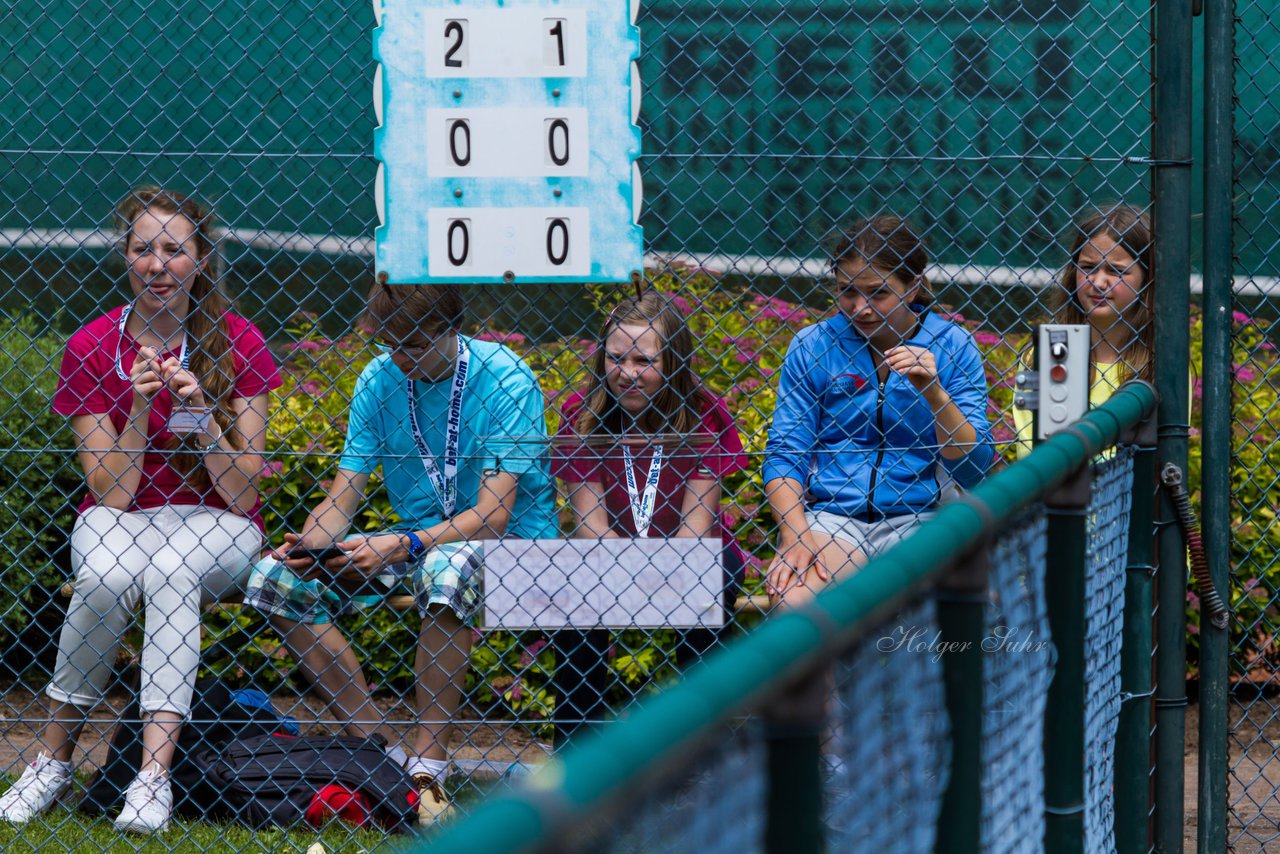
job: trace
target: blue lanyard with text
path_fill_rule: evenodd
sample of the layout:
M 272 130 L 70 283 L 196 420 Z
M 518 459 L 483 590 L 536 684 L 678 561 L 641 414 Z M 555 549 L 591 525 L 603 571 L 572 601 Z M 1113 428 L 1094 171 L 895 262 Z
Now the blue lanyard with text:
M 634 472 L 633 456 L 628 445 L 624 442 L 622 446 L 627 489 L 637 537 L 646 538 L 654 513 L 659 479 L 661 474 L 663 450 L 662 446 L 655 447 L 651 461 L 643 494 L 639 492 Z
M 417 415 L 416 393 L 413 379 L 406 380 L 406 388 L 409 400 L 409 414 L 414 441 L 428 478 L 439 497 L 444 517 L 449 518 L 454 515 L 457 493 L 456 481 L 459 464 L 459 452 L 462 402 L 469 366 L 469 352 L 465 341 L 459 335 L 456 364 L 448 404 L 443 472 L 428 448 L 419 426 Z
M 119 337 L 117 341 L 114 363 L 117 376 L 125 382 L 131 382 L 130 372 L 125 371 L 121 364 L 123 339 L 126 333 L 126 324 L 132 309 L 132 304 L 126 304 L 123 309 L 118 324 Z M 181 368 L 185 371 L 189 370 L 188 339 L 184 332 L 179 358 Z

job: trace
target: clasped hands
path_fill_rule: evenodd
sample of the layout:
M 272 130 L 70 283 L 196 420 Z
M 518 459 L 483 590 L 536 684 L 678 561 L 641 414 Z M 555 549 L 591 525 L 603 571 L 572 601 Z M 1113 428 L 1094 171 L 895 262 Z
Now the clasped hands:
M 153 348 L 142 345 L 130 371 L 130 376 L 135 396 L 148 405 L 160 391 L 167 386 L 180 405 L 195 408 L 205 408 L 207 404 L 199 381 L 190 371 L 183 368 L 179 360 L 171 356 L 163 361 L 159 357 L 159 352 Z
M 883 363 L 888 369 L 905 377 L 921 392 L 927 392 L 937 387 L 937 377 L 938 373 L 936 360 L 932 352 L 926 347 L 902 344 L 889 349 L 883 355 Z

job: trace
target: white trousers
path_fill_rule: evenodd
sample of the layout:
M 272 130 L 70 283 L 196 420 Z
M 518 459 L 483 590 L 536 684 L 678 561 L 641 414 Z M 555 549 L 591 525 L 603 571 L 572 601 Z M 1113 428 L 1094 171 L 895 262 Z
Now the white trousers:
M 263 543 L 261 532 L 251 520 L 227 511 L 196 505 L 179 505 L 129 512 L 98 506 L 87 509 L 76 521 L 71 537 L 72 566 L 75 571 L 74 591 L 61 634 L 54 674 L 46 692 L 51 699 L 89 708 L 99 701 L 113 667 L 120 641 L 140 602 L 145 602 L 143 650 L 141 664 L 141 709 L 147 712 L 166 711 L 189 715 L 200 651 L 200 619 L 202 607 L 242 587 Z

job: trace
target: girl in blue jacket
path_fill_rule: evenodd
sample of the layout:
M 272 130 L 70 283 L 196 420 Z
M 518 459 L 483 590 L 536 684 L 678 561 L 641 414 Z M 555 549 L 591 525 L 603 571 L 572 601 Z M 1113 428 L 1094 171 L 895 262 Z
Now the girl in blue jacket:
M 842 571 L 851 571 L 900 538 L 936 506 L 948 482 L 968 489 L 984 477 L 995 456 L 987 417 L 988 393 L 980 354 L 968 332 L 928 310 L 931 294 L 925 272 L 928 260 L 923 244 L 907 222 L 891 215 L 858 221 L 841 236 L 833 254 L 834 293 L 839 313 L 797 334 L 783 363 L 764 467 L 767 499 L 780 528 L 778 550 L 767 575 L 773 601 L 794 605 L 806 600 Z

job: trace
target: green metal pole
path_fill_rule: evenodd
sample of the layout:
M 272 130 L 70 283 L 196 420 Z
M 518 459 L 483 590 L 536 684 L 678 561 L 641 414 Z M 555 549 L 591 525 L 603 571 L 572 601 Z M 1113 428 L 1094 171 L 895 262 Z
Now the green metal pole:
M 1047 530 L 1047 558 L 1045 588 L 1049 626 L 1058 657 L 1047 697 L 1044 736 L 1045 766 L 1045 851 L 1049 854 L 1081 854 L 1084 849 L 1085 712 L 1085 594 L 1087 519 L 1091 472 L 1087 464 L 1046 500 Z
M 1155 8 L 1155 107 L 1154 138 L 1155 244 L 1154 251 L 1156 388 L 1158 393 L 1158 464 L 1171 463 L 1186 471 L 1188 430 L 1189 294 L 1192 10 L 1190 0 L 1157 0 Z M 1155 804 L 1155 849 L 1160 852 L 1181 852 L 1183 847 L 1183 749 L 1185 734 L 1185 547 L 1171 502 L 1164 498 L 1159 502 L 1158 577 Z
M 988 580 L 988 552 L 984 549 L 957 565 L 942 583 L 938 598 L 938 621 L 942 638 L 952 652 L 943 657 L 945 695 L 950 725 L 951 758 L 950 775 L 939 815 L 935 850 L 941 854 L 978 854 L 981 844 L 982 715 L 984 698 L 982 645 L 985 634 L 985 614 Z
M 1205 10 L 1205 43 L 1204 308 L 1202 440 L 1202 534 L 1213 585 L 1221 596 L 1229 591 L 1230 509 L 1231 361 L 1233 122 L 1234 1 L 1214 0 Z M 1199 637 L 1200 687 L 1199 724 L 1198 848 L 1199 852 L 1225 852 L 1227 841 L 1227 809 L 1229 630 L 1214 627 L 1209 620 L 1201 620 Z
M 824 826 L 822 822 L 821 740 L 825 726 L 826 695 L 832 682 L 830 666 L 808 674 L 785 688 L 766 706 L 764 716 L 764 737 L 766 749 L 767 787 L 765 834 L 765 851 L 769 854 L 821 854 L 825 849 Z
M 1153 522 L 1155 446 L 1154 429 L 1142 431 L 1152 435 L 1139 438 L 1133 466 L 1133 490 L 1129 534 L 1129 553 L 1126 576 L 1121 676 L 1122 703 L 1117 729 L 1115 778 L 1115 840 L 1118 854 L 1146 854 L 1150 849 L 1151 764 L 1153 601 Z

